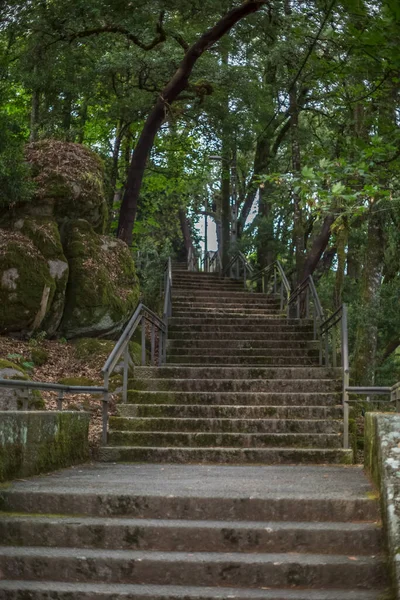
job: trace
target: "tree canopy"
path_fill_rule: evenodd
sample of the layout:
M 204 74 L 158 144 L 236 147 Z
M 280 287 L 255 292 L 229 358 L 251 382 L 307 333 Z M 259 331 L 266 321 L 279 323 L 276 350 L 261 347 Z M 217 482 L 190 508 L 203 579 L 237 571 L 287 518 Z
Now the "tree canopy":
M 206 212 L 216 223 L 219 246 L 224 262 L 237 247 L 261 268 L 279 257 L 295 285 L 312 273 L 325 304 L 332 311 L 345 300 L 351 308 L 355 376 L 358 383 L 389 383 L 400 378 L 400 181 L 398 176 L 400 165 L 400 7 L 397 0 L 271 0 L 267 1 L 203 0 L 13 0 L 0 5 L 0 206 L 5 207 L 30 198 L 33 192 L 24 158 L 24 145 L 30 140 L 53 138 L 85 144 L 101 155 L 106 168 L 108 205 L 110 210 L 109 233 L 130 241 L 135 252 L 157 251 L 160 255 L 198 245 L 197 221 Z M 230 244 L 231 208 L 238 215 L 237 240 Z M 247 219 L 255 209 L 256 218 Z

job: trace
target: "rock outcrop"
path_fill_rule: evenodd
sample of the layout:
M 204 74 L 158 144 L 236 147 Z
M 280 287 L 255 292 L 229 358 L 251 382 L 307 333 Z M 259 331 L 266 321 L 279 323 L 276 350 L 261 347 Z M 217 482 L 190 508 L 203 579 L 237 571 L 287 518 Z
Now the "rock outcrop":
M 107 221 L 107 207 L 103 186 L 103 168 L 100 158 L 89 149 L 81 145 L 51 140 L 44 140 L 27 146 L 27 158 L 32 167 L 32 176 L 36 186 L 35 196 L 31 202 L 13 206 L 0 211 L 0 332 L 27 335 L 43 329 L 50 337 L 58 333 L 69 338 L 81 335 L 101 335 L 118 329 L 130 315 L 138 299 L 138 284 L 133 260 L 129 248 L 121 241 L 104 235 Z

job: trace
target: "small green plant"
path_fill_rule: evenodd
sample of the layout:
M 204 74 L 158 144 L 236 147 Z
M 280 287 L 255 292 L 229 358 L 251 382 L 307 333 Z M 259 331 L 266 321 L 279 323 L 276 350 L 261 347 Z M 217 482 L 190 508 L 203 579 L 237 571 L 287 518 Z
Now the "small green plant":
M 35 348 L 41 344 L 43 343 L 47 336 L 47 332 L 43 331 L 35 334 L 30 338 L 28 343 L 31 348 Z
M 29 361 L 26 360 L 24 356 L 18 353 L 11 353 L 7 355 L 8 359 L 23 367 L 26 370 L 32 370 L 35 366 L 33 362 Z

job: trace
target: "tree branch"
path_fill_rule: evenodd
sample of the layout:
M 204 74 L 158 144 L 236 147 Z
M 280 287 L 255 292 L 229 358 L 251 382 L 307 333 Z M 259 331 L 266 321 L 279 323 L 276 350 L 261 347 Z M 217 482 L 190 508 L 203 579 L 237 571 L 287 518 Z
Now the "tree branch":
M 150 51 L 158 45 L 166 40 L 166 34 L 163 28 L 163 22 L 166 11 L 162 11 L 158 22 L 156 28 L 157 31 L 155 36 L 152 41 L 147 44 L 140 40 L 139 37 L 134 34 L 128 29 L 119 25 L 106 25 L 101 27 L 85 30 L 71 34 L 66 38 L 71 42 L 75 40 L 98 35 L 105 33 L 111 33 L 123 35 L 138 47 L 145 51 Z

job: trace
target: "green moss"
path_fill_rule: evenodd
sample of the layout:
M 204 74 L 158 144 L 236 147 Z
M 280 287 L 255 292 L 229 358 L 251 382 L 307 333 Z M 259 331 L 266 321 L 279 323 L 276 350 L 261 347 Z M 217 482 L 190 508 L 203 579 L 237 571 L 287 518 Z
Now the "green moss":
M 111 377 L 109 383 L 109 388 L 110 392 L 116 392 L 114 391 L 123 385 L 123 377 L 120 373 Z
M 100 332 L 108 331 L 123 324 L 132 313 L 137 304 L 139 295 L 137 279 L 133 260 L 128 247 L 122 241 L 102 236 L 98 236 L 87 221 L 78 220 L 71 223 L 65 234 L 65 250 L 70 266 L 70 276 L 66 294 L 67 300 L 62 325 L 62 329 L 67 337 L 74 337 L 89 332 Z
M 141 344 L 140 344 L 136 342 L 130 342 L 129 347 L 131 357 L 133 361 L 136 366 L 140 366 L 142 361 L 142 353 Z
M 0 279 L 6 278 L 9 284 L 0 286 L 0 332 L 20 331 L 33 329 L 35 320 L 41 309 L 45 291 L 48 290 L 48 298 L 45 308 L 45 313 L 48 313 L 55 293 L 56 285 L 51 275 L 46 261 L 42 255 L 28 238 L 14 232 L 6 232 L 4 230 L 0 232 Z M 36 326 L 42 324 L 37 321 Z
M 49 358 L 49 354 L 47 350 L 43 348 L 38 347 L 31 350 L 31 359 L 33 363 L 37 366 L 41 366 L 47 363 L 47 362 Z
M 79 359 L 85 359 L 85 360 L 93 358 L 98 359 L 96 358 L 102 357 L 107 358 L 115 346 L 115 342 L 108 340 L 101 339 L 97 338 L 82 338 L 75 341 L 74 346 L 75 352 L 75 356 Z
M 14 369 L 21 372 L 21 373 L 25 375 L 25 372 L 22 366 L 16 364 L 8 360 L 4 359 L 0 359 L 0 369 L 6 369 L 4 368 Z
M 88 378 L 84 377 L 67 377 L 62 379 L 57 382 L 63 385 L 74 386 L 97 386 L 96 382 Z
M 9 413 L 0 425 L 1 437 L 3 441 L 0 445 L 0 480 L 9 480 L 15 477 L 33 475 L 85 461 L 88 457 L 88 437 L 89 415 L 82 413 L 77 414 L 68 412 L 53 413 L 49 412 L 43 413 L 27 412 L 29 413 Z M 0 503 L 1 509 L 4 505 Z

